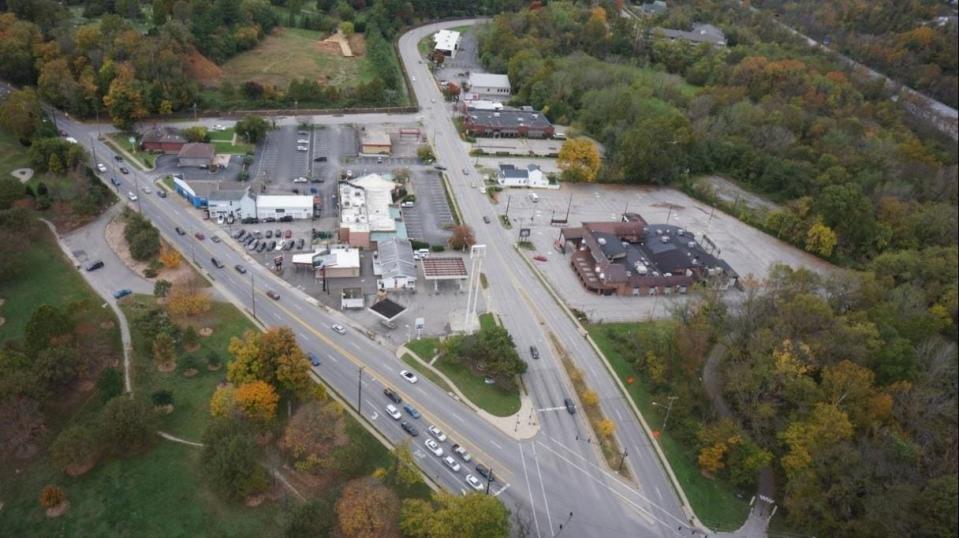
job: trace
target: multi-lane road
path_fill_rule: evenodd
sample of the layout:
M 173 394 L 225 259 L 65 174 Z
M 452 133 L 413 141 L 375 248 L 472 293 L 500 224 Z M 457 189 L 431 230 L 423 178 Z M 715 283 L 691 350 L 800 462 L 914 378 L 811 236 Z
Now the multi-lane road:
M 526 525 L 530 536 L 549 537 L 561 531 L 568 536 L 622 537 L 691 535 L 690 520 L 641 426 L 607 370 L 568 317 L 512 247 L 516 234 L 495 224 L 483 224 L 482 217 L 497 214 L 487 198 L 469 184 L 478 181 L 467 150 L 455 131 L 451 113 L 415 47 L 421 38 L 451 22 L 416 28 L 400 38 L 399 49 L 407 71 L 415 78 L 412 84 L 425 128 L 435 132 L 436 153 L 445 167 L 465 221 L 473 225 L 479 242 L 488 245 L 484 268 L 490 282 L 487 300 L 490 308 L 498 312 L 521 350 L 536 344 L 543 358 L 530 362 L 524 381 L 536 410 L 535 415 L 518 419 L 539 426 L 535 437 L 519 440 L 487 422 L 426 379 L 410 385 L 398 375 L 403 365 L 391 351 L 351 328 L 344 336 L 330 329 L 335 322 L 350 326 L 339 314 L 320 307 L 315 300 L 289 286 L 251 258 L 221 231 L 222 243 L 194 239 L 194 232 L 216 233 L 211 223 L 173 197 L 164 199 L 141 191 L 135 207 L 154 222 L 168 240 L 209 274 L 218 290 L 267 326 L 290 326 L 304 350 L 315 353 L 323 363 L 313 370 L 349 403 L 358 406 L 369 423 L 393 443 L 411 439 L 385 411 L 384 387 L 391 387 L 424 415 L 419 419 L 403 418 L 417 425 L 421 436 L 412 439 L 412 449 L 422 469 L 442 487 L 455 492 L 469 491 L 464 477 L 473 465 L 454 473 L 423 446 L 427 425 L 434 424 L 451 438 L 441 446 L 448 455 L 452 442 L 463 444 L 473 455 L 473 462 L 490 466 L 497 477 L 489 492 L 503 500 Z M 616 423 L 616 436 L 627 454 L 624 463 L 635 480 L 628 482 L 607 469 L 582 414 L 569 415 L 563 407 L 563 399 L 576 397 L 548 335 L 552 334 L 584 374 L 587 383 L 599 394 L 602 411 Z M 95 137 L 98 128 L 58 115 L 58 127 L 95 151 L 97 159 L 114 167 L 113 151 Z M 411 116 L 368 115 L 344 117 L 316 116 L 313 123 L 325 124 L 410 122 Z M 149 175 L 132 169 L 130 176 L 109 171 L 124 183 L 119 189 L 121 196 L 151 182 Z M 210 258 L 217 257 L 226 267 L 216 270 Z M 271 290 L 281 294 L 277 302 L 265 296 Z M 249 271 L 242 275 L 232 268 L 240 264 Z M 188 233 L 179 236 L 174 230 L 177 225 Z

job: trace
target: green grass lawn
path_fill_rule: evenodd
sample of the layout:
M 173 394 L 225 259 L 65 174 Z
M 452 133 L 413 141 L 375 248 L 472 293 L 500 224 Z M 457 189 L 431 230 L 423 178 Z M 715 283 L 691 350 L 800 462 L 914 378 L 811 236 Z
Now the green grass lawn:
M 245 155 L 253 151 L 253 145 L 249 144 L 241 143 L 234 144 L 230 142 L 224 142 L 218 141 L 213 143 L 216 154 Z
M 30 166 L 29 160 L 27 154 L 27 148 L 21 145 L 15 137 L 3 130 L 0 130 L 0 173 L 4 176 L 8 175 L 14 170 Z
M 480 330 L 488 330 L 494 328 L 498 326 L 496 319 L 492 313 L 486 313 L 479 315 Z
M 105 135 L 105 139 L 108 144 L 121 148 L 135 157 L 132 164 L 144 170 L 151 170 L 155 167 L 156 155 L 149 152 L 142 151 L 133 144 L 130 143 L 129 138 L 137 135 L 134 133 L 113 133 Z
M 41 303 L 61 306 L 77 301 L 86 301 L 95 306 L 98 311 L 103 301 L 87 284 L 58 248 L 49 230 L 39 223 L 42 239 L 34 242 L 20 254 L 27 269 L 21 272 L 16 278 L 0 282 L 0 298 L 6 299 L 0 310 L 0 315 L 7 320 L 0 328 L 0 342 L 13 338 L 20 338 L 31 314 Z M 104 316 L 112 319 L 112 313 Z
M 402 357 L 403 362 L 444 390 L 448 392 L 452 391 L 449 385 L 443 379 L 413 356 L 405 352 Z
M 422 338 L 405 343 L 406 347 L 415 353 L 423 360 L 429 362 L 438 353 L 439 340 L 435 338 Z
M 515 414 L 520 408 L 520 398 L 517 388 L 510 391 L 495 385 L 489 385 L 485 383 L 483 377 L 473 373 L 465 365 L 457 364 L 444 357 L 440 357 L 433 365 L 450 379 L 471 402 L 488 412 L 496 416 L 509 416 Z
M 211 142 L 230 142 L 233 140 L 235 133 L 235 129 L 231 127 L 225 129 L 221 131 L 211 130 L 213 129 L 207 131 L 207 134 Z
M 202 365 L 197 376 L 190 378 L 183 377 L 179 372 L 163 373 L 157 370 L 144 338 L 134 330 L 134 322 L 155 304 L 153 296 L 135 295 L 121 305 L 134 333 L 134 386 L 140 394 L 149 395 L 158 390 L 170 390 L 173 394 L 175 410 L 170 414 L 162 417 L 160 425 L 162 430 L 188 440 L 199 441 L 209 421 L 209 401 L 219 382 L 225 378 L 228 355 L 227 347 L 232 336 L 241 337 L 244 331 L 256 328 L 243 314 L 230 304 L 214 302 L 211 309 L 196 323 L 196 327 L 209 327 L 214 330 L 210 337 L 200 339 L 200 348 L 191 353 Z M 205 365 L 207 356 L 210 351 L 217 353 L 221 361 L 221 369 L 209 372 Z
M 660 434 L 659 441 L 668 461 L 699 519 L 712 529 L 733 530 L 739 528 L 748 515 L 749 506 L 747 502 L 738 498 L 734 487 L 722 481 L 703 477 L 698 468 L 696 448 L 680 445 L 667 431 Z M 639 409 L 651 426 L 661 424 L 664 417 L 660 413 L 661 407 L 653 406 L 654 397 L 650 394 L 641 377 L 618 351 L 616 342 L 611 339 L 607 332 L 611 330 L 622 335 L 643 331 L 664 330 L 663 324 L 672 322 L 632 323 L 593 325 L 588 327 L 589 333 L 603 352 Z M 626 381 L 629 377 L 635 378 L 631 385 Z

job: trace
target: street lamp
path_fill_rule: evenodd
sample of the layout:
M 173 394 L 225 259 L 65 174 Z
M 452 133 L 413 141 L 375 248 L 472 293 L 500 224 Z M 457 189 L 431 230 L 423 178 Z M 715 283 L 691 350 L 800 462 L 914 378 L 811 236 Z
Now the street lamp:
M 250 274 L 251 280 L 251 294 L 252 308 L 252 312 L 254 319 L 257 319 L 256 312 L 255 294 L 254 279 L 254 274 L 251 270 Z
M 665 432 L 671 410 L 673 403 L 678 397 L 674 396 L 670 396 L 666 398 L 669 400 L 665 417 L 663 422 L 662 431 Z M 661 407 L 663 405 L 654 401 L 652 405 Z
M 358 414 L 362 414 L 361 408 L 362 396 L 362 376 L 363 372 L 366 367 L 365 365 L 359 367 L 358 376 L 358 389 L 357 410 Z

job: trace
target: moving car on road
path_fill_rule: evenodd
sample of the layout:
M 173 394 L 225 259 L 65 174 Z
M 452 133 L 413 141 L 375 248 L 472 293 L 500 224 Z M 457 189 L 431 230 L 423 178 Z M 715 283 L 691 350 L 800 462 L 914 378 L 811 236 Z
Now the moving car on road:
M 470 462 L 472 458 L 470 454 L 466 450 L 465 448 L 458 444 L 453 444 L 451 448 L 453 453 L 454 453 L 461 459 L 465 462 Z
M 308 356 L 312 365 L 317 367 L 321 365 L 321 363 L 319 357 L 314 353 L 309 351 Z
M 477 491 L 482 491 L 485 487 L 483 483 L 473 475 L 468 473 L 465 478 L 466 483 L 472 488 Z
M 387 414 L 395 420 L 400 420 L 402 417 L 402 415 L 396 407 L 392 404 L 388 404 L 385 409 L 386 409 Z
M 178 235 L 182 236 L 186 233 L 183 229 L 178 226 L 176 228 L 175 226 L 175 231 Z
M 451 456 L 446 456 L 443 460 L 444 464 L 454 472 L 459 472 L 462 466 Z
M 416 383 L 418 380 L 417 376 L 411 372 L 407 370 L 401 370 L 400 375 L 407 381 L 412 384 Z
M 538 350 L 536 347 L 531 345 L 530 348 L 530 354 L 531 356 L 534 360 L 538 360 L 540 357 Z
M 237 272 L 241 274 L 244 274 L 248 271 L 242 265 L 238 264 L 234 266 L 234 268 Z
M 447 437 L 444 433 L 435 426 L 431 424 L 427 429 L 429 433 L 439 441 L 441 442 L 446 441 Z
M 279 294 L 275 291 L 269 290 L 266 294 L 267 296 L 276 301 L 278 301 L 280 298 Z
M 124 166 L 120 166 L 122 167 L 119 167 L 120 172 L 126 175 L 130 173 L 129 169 Z
M 346 334 L 346 330 L 344 326 L 337 324 L 331 325 L 331 329 L 335 332 L 339 334 L 344 335 Z
M 138 200 L 138 196 L 134 193 L 131 191 L 127 193 L 127 196 L 130 201 L 136 201 Z
M 438 457 L 443 457 L 443 450 L 435 440 L 428 437 L 424 442 L 424 444 L 427 448 L 431 452 Z
M 107 171 L 107 167 L 102 163 L 97 163 L 97 169 L 100 173 L 104 173 Z
M 214 243 L 220 243 L 221 241 L 219 237 L 220 236 L 214 235 L 212 236 L 211 237 L 211 241 Z
M 203 240 L 205 239 L 205 235 L 204 234 L 200 232 L 196 232 L 194 235 L 197 240 Z
M 567 410 L 571 415 L 575 414 L 576 410 L 574 402 L 569 398 L 565 398 L 564 400 L 564 404 Z
M 408 403 L 404 405 L 404 409 L 409 415 L 415 419 L 420 419 L 421 415 L 413 406 Z
M 220 260 L 215 257 L 213 257 L 212 259 L 211 257 L 211 262 L 215 267 L 220 268 L 220 269 L 224 267 L 224 265 Z
M 402 399 L 396 392 L 389 388 L 385 388 L 383 392 L 386 397 L 393 402 L 397 404 L 401 403 Z
M 405 421 L 401 422 L 401 427 L 410 435 L 414 437 L 418 436 L 419 432 L 413 425 Z
M 103 267 L 104 267 L 103 261 L 99 260 L 89 262 L 85 267 L 85 270 L 88 272 L 94 271 Z

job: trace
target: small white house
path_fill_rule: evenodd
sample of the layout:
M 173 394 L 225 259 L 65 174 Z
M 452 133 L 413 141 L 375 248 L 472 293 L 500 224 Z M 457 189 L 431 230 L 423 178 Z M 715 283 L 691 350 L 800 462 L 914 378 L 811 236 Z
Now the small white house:
M 279 219 L 290 215 L 294 219 L 311 219 L 314 215 L 314 197 L 310 195 L 258 195 L 255 200 L 256 202 L 256 217 L 260 219 L 271 218 Z
M 519 168 L 510 164 L 501 164 L 497 176 L 497 181 L 500 186 L 505 187 L 513 187 L 544 188 L 549 186 L 549 181 L 537 165 L 530 164 L 525 168 Z
M 434 46 L 434 50 L 439 52 L 448 57 L 454 58 L 461 42 L 461 36 L 460 32 L 443 29 L 433 35 Z
M 208 209 L 211 218 L 227 218 L 232 216 L 237 219 L 248 217 L 256 216 L 256 202 L 249 194 L 247 189 L 231 189 L 229 190 L 220 190 L 211 192 L 208 197 Z
M 377 281 L 379 290 L 415 290 L 418 273 L 411 242 L 407 239 L 394 238 L 377 242 L 377 249 L 373 257 L 373 273 L 378 277 Z
M 508 76 L 503 74 L 477 73 L 471 73 L 469 77 L 470 93 L 485 96 L 494 96 L 504 98 L 509 97 L 511 93 L 511 86 Z

